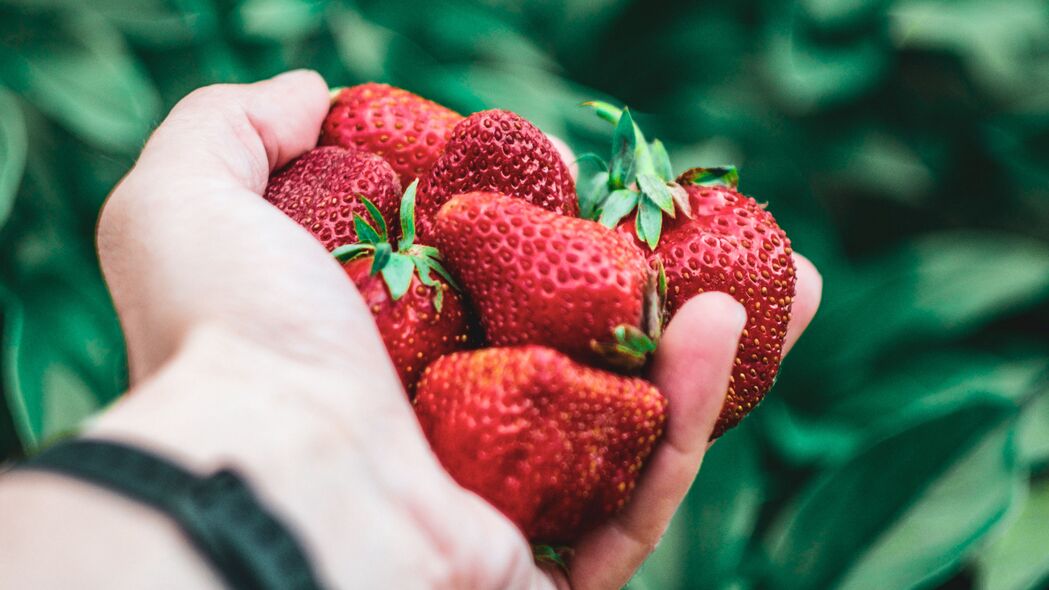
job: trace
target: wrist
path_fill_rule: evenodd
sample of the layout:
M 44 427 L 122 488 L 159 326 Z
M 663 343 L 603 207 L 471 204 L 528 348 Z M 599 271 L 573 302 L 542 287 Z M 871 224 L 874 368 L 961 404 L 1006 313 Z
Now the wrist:
M 386 552 L 380 563 L 369 563 L 376 580 L 386 580 L 397 572 L 413 571 L 424 562 L 433 565 L 442 558 L 408 514 L 421 510 L 420 501 L 429 504 L 448 483 L 434 462 L 392 369 L 387 379 L 382 367 L 372 367 L 370 379 L 353 366 L 314 365 L 276 353 L 249 340 L 211 327 L 198 329 L 188 336 L 170 362 L 113 406 L 87 429 L 84 436 L 111 439 L 138 445 L 162 455 L 201 475 L 229 466 L 241 474 L 264 505 L 293 532 L 312 562 L 320 581 L 361 579 L 361 560 L 349 560 L 347 556 Z M 392 551 L 406 551 L 397 559 L 390 559 Z M 380 543 L 384 537 L 399 547 Z

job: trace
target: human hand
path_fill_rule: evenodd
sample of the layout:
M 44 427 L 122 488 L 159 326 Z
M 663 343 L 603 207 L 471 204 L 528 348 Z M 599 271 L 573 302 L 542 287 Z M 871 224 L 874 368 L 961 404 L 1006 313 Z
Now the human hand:
M 298 534 L 323 580 L 333 587 L 619 588 L 653 549 L 698 469 L 723 397 L 744 316 L 742 308 L 725 294 L 704 294 L 684 306 L 666 331 L 651 377 L 671 402 L 666 437 L 651 457 L 630 505 L 610 522 L 579 540 L 568 573 L 534 566 L 528 544 L 505 518 L 476 496 L 460 488 L 442 470 L 425 442 L 367 311 L 350 282 L 330 255 L 304 230 L 260 198 L 270 172 L 313 145 L 328 105 L 327 86 L 315 73 L 294 72 L 259 84 L 202 88 L 179 103 L 149 141 L 137 164 L 109 199 L 99 224 L 99 256 L 126 334 L 133 392 L 93 424 L 87 435 L 122 438 L 153 447 L 199 470 L 232 463 Z M 110 524 L 91 533 L 95 543 L 110 542 L 111 554 L 142 557 L 151 580 L 212 581 L 203 565 L 162 522 L 120 499 L 42 474 L 20 474 L 0 483 L 0 503 L 27 506 L 25 519 L 42 497 L 51 498 L 41 510 L 70 516 L 53 524 L 70 528 L 87 513 Z M 819 298 L 820 277 L 810 263 L 798 257 L 798 293 L 787 338 L 788 349 L 812 317 Z M 25 533 L 56 537 L 54 530 L 38 527 Z M 65 571 L 78 575 L 75 561 Z

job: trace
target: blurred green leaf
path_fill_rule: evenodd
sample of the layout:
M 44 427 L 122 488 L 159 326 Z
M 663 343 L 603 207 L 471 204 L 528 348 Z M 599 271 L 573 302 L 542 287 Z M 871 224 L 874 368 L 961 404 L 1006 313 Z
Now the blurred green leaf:
M 865 133 L 853 143 L 849 142 L 835 145 L 834 153 L 841 161 L 828 161 L 825 182 L 839 190 L 842 185 L 849 186 L 913 205 L 928 200 L 935 178 L 932 171 L 921 159 L 920 155 L 897 139 L 880 132 Z
M 17 397 L 17 393 L 8 390 L 4 380 L 0 377 L 0 462 L 24 456 L 24 447 L 18 433 L 14 418 L 16 409 L 21 407 L 21 401 Z M 0 350 L 2 350 L 7 337 L 9 324 L 12 320 L 9 308 L 13 301 L 13 297 L 4 287 L 0 285 Z
M 521 114 L 541 128 L 544 132 L 562 137 L 566 135 L 566 126 L 582 120 L 603 130 L 607 136 L 607 125 L 598 120 L 584 109 L 576 108 L 578 104 L 594 98 L 598 93 L 568 83 L 559 77 L 547 71 L 523 66 L 477 66 L 467 67 L 465 84 L 482 100 L 486 108 L 498 107 Z M 603 144 L 598 153 L 606 153 L 607 149 Z
M 86 2 L 79 0 L 0 0 L 0 4 L 18 6 L 37 11 L 60 9 L 67 11 L 79 11 L 101 16 L 134 41 L 157 47 L 175 46 L 196 40 L 214 33 L 217 24 L 210 0 L 93 0 Z
M 55 20 L 49 19 L 34 23 L 37 28 L 19 31 L 19 52 L 7 54 L 0 64 L 0 76 L 35 105 L 98 148 L 116 151 L 132 151 L 138 148 L 159 115 L 159 99 L 151 83 L 142 72 L 134 55 L 129 52 L 118 32 L 101 19 L 86 13 L 77 13 Z
M 23 288 L 26 296 L 8 307 L 3 347 L 3 378 L 9 406 L 13 411 L 19 434 L 26 448 L 33 449 L 51 437 L 65 432 L 120 393 L 123 386 L 122 349 L 114 318 L 100 315 L 90 305 L 91 295 L 59 279 L 44 278 Z
M 981 590 L 1032 590 L 1044 587 L 1049 580 L 1049 554 L 1046 550 L 1049 545 L 1049 494 L 1049 479 L 1033 483 L 1019 516 L 1004 533 L 992 542 L 989 547 L 977 557 L 977 587 Z
M 764 498 L 764 478 L 760 463 L 760 451 L 754 431 L 750 424 L 745 424 L 725 435 L 714 444 L 703 459 L 703 465 L 694 485 L 653 555 L 631 583 L 630 588 L 687 588 L 691 590 L 726 590 L 741 577 L 740 567 L 755 527 Z
M 935 517 L 936 513 L 910 514 L 917 506 L 931 506 L 923 500 L 937 497 L 956 476 L 956 470 L 969 463 L 987 466 L 990 490 L 1004 479 L 999 475 L 1012 469 L 1010 459 L 999 447 L 996 457 L 1007 465 L 968 460 L 975 453 L 980 455 L 988 437 L 997 432 L 1016 411 L 1010 404 L 989 399 L 987 403 L 970 405 L 927 421 L 877 443 L 838 469 L 827 472 L 804 490 L 795 504 L 778 518 L 766 540 L 770 563 L 765 579 L 772 588 L 824 588 L 850 580 L 850 573 L 871 563 L 893 564 L 880 575 L 899 571 L 902 577 L 910 576 L 919 565 L 943 564 L 957 559 L 969 538 L 958 538 L 958 530 L 937 531 L 928 529 L 924 541 L 935 553 L 894 551 L 893 523 L 903 516 L 902 524 L 913 518 Z M 983 528 L 987 522 L 964 520 Z M 974 532 L 966 530 L 963 536 L 972 537 Z M 1000 518 L 997 511 L 988 519 Z M 906 527 L 899 534 L 910 534 Z
M 858 21 L 881 18 L 883 16 L 880 10 L 887 4 L 889 4 L 888 0 L 802 0 L 800 4 L 804 10 L 807 18 L 824 26 L 833 27 L 842 27 L 852 25 Z
M 1015 236 L 976 232 L 953 232 L 926 236 L 912 242 L 895 253 L 864 269 L 865 282 L 854 280 L 840 297 L 828 300 L 819 320 L 827 329 L 815 334 L 825 348 L 826 359 L 840 366 L 856 365 L 903 341 L 957 334 L 1004 314 L 1017 311 L 1046 297 L 1049 292 L 1049 247 L 1039 242 Z
M 92 0 L 89 6 L 126 34 L 133 41 L 156 47 L 169 47 L 200 41 L 217 33 L 218 21 L 208 0 Z
M 1031 46 L 1044 45 L 1049 39 L 1049 6 L 1040 0 L 1012 0 L 1007 4 L 985 0 L 965 0 L 945 2 L 941 0 L 900 0 L 890 11 L 893 38 L 898 46 L 946 49 L 956 52 L 965 59 L 977 79 L 1000 93 L 1011 95 L 1029 92 L 1033 72 L 1027 59 Z M 1049 81 L 1048 72 L 1042 72 L 1042 83 Z
M 839 402 L 827 408 L 829 416 L 838 420 L 846 420 L 855 426 L 866 425 L 872 429 L 885 426 L 913 423 L 916 417 L 928 416 L 949 407 L 956 407 L 990 395 L 1021 402 L 1024 397 L 1030 395 L 1033 387 L 1042 382 L 1049 366 L 1049 359 L 1038 357 L 1011 359 L 951 350 L 920 355 L 880 372 L 871 382 L 853 395 L 843 396 Z
M 914 588 L 924 586 L 939 579 L 966 556 L 969 549 L 991 532 L 1003 519 L 1011 508 L 1023 485 L 1025 473 L 1018 468 L 1008 428 L 1000 428 L 983 438 L 975 449 L 968 451 L 926 490 L 918 502 L 894 521 L 890 528 L 881 534 L 873 546 L 849 571 L 838 587 L 844 590 L 878 590 L 886 588 Z
M 791 19 L 777 20 L 766 43 L 765 73 L 790 108 L 807 111 L 823 104 L 852 98 L 877 83 L 886 72 L 888 50 L 872 39 L 858 39 L 847 45 L 820 45 L 809 39 Z
M 1017 443 L 1020 456 L 1025 463 L 1040 466 L 1049 462 L 1049 386 L 1044 379 L 1040 385 L 1040 391 L 1028 402 L 1021 415 L 1017 435 Z
M 387 79 L 384 67 L 389 46 L 395 35 L 389 30 L 363 19 L 358 12 L 339 6 L 332 6 L 329 21 L 329 28 L 335 41 L 341 59 L 346 68 L 361 80 L 382 81 Z M 330 82 L 334 86 L 342 83 L 334 83 Z
M 936 416 L 951 408 L 985 403 L 989 396 L 1021 403 L 1029 397 L 1042 382 L 1049 366 L 1049 358 L 1033 354 L 1014 358 L 962 350 L 939 349 L 912 356 L 880 369 L 875 376 L 861 384 L 856 391 L 842 392 L 814 412 L 792 407 L 776 395 L 762 403 L 763 411 L 757 416 L 768 425 L 766 433 L 781 454 L 793 463 L 839 464 L 848 459 L 865 442 L 890 435 Z
M 235 29 L 246 38 L 280 41 L 300 38 L 317 30 L 322 26 L 327 0 L 241 0 L 234 13 L 233 21 Z
M 0 228 L 2 228 L 9 215 L 21 181 L 26 157 L 26 131 L 20 107 L 14 98 L 0 86 Z
M 869 434 L 862 429 L 830 419 L 822 415 L 809 415 L 788 405 L 783 399 L 773 395 L 766 398 L 754 412 L 752 418 L 761 421 L 766 427 L 766 434 L 779 454 L 793 464 L 807 464 L 811 463 L 828 464 L 842 463 L 850 457 Z

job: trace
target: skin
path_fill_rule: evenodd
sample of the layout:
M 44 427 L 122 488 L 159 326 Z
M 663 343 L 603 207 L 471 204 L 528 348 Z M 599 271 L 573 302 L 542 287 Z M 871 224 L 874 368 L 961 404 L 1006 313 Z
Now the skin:
M 132 391 L 87 426 L 81 436 L 120 439 L 151 448 L 203 473 L 227 464 L 239 470 L 271 509 L 295 531 L 324 583 L 332 587 L 612 589 L 622 586 L 654 548 L 697 473 L 726 388 L 745 311 L 726 294 L 704 294 L 687 303 L 667 329 L 652 375 L 672 407 L 665 439 L 655 451 L 626 510 L 578 543 L 568 574 L 535 566 L 527 543 L 505 518 L 479 498 L 457 486 L 442 470 L 424 440 L 366 308 L 342 269 L 308 233 L 260 198 L 270 171 L 313 146 L 328 105 L 327 85 L 317 74 L 298 70 L 254 85 L 204 87 L 184 98 L 152 136 L 135 167 L 114 190 L 99 220 L 98 245 L 101 262 L 127 337 Z M 150 588 L 219 587 L 218 580 L 164 516 L 108 492 L 56 475 L 15 471 L 0 478 L 0 574 L 6 587 L 59 588 L 67 587 Z M 811 319 L 819 302 L 821 278 L 809 261 L 798 256 L 798 294 L 786 340 L 788 350 Z

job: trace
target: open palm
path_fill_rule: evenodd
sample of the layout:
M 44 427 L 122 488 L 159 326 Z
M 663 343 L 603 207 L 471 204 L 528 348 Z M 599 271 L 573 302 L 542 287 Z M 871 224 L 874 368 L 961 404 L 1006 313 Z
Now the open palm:
M 345 515 L 345 534 L 313 543 L 322 574 L 334 585 L 352 587 L 367 579 L 387 586 L 619 588 L 654 548 L 698 471 L 727 386 L 745 313 L 727 294 L 704 294 L 687 303 L 668 326 L 650 376 L 671 403 L 666 436 L 652 455 L 631 502 L 621 514 L 577 542 L 568 573 L 534 566 L 528 544 L 505 518 L 477 497 L 457 486 L 441 469 L 422 436 L 366 308 L 334 259 L 304 230 L 260 198 L 270 172 L 313 146 L 328 105 L 328 87 L 316 73 L 294 72 L 257 84 L 199 89 L 178 104 L 150 140 L 133 170 L 113 193 L 100 220 L 98 244 L 105 273 L 126 333 L 133 384 L 148 379 L 169 362 L 196 326 L 206 325 L 250 341 L 289 363 L 339 375 L 338 387 L 312 393 L 312 400 L 361 443 L 354 450 L 363 466 L 358 499 L 382 519 L 386 531 L 368 531 Z M 797 292 L 784 352 L 791 347 L 814 314 L 820 297 L 820 277 L 811 264 L 799 255 Z M 386 555 L 389 559 L 353 560 L 355 547 L 363 555 Z

